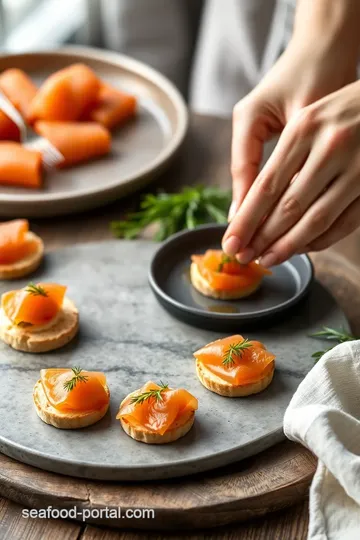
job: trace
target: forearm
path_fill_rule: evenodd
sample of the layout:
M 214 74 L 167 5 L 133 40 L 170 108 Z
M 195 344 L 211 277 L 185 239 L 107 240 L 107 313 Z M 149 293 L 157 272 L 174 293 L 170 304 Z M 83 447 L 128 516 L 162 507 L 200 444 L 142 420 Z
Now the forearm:
M 356 63 L 360 54 L 360 0 L 298 0 L 295 18 L 293 36 L 291 41 L 297 45 L 309 43 L 314 51 L 324 52 L 331 51 L 334 55 L 339 54 L 346 54 L 345 58 L 342 56 L 342 62 Z

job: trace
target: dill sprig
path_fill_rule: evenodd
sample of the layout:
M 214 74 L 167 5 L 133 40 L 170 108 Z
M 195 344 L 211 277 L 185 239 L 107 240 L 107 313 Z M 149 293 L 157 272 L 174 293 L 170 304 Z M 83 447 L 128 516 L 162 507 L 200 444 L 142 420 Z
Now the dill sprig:
M 35 285 L 34 283 L 30 282 L 27 286 L 25 290 L 25 291 L 34 296 L 42 296 L 47 297 L 48 295 L 44 288 L 39 285 Z
M 241 358 L 243 354 L 244 350 L 248 349 L 248 348 L 252 347 L 252 344 L 247 338 L 243 340 L 243 341 L 233 345 L 230 345 L 228 350 L 225 352 L 222 363 L 227 367 L 232 367 L 235 363 L 235 357 Z
M 74 389 L 78 382 L 87 382 L 88 378 L 88 376 L 82 375 L 81 374 L 83 370 L 78 367 L 74 367 L 73 366 L 72 371 L 74 374 L 73 378 L 65 382 L 63 386 L 66 391 L 70 392 Z
M 238 262 L 236 259 L 225 254 L 223 254 L 221 261 L 218 267 L 217 272 L 222 272 L 223 270 L 224 265 L 231 262 Z
M 339 330 L 324 326 L 323 325 L 322 330 L 309 335 L 311 337 L 324 339 L 330 341 L 336 341 L 337 343 L 331 347 L 321 351 L 314 352 L 311 356 L 317 361 L 327 352 L 334 348 L 338 344 L 349 341 L 354 341 L 352 340 L 358 339 L 343 329 Z
M 156 195 L 148 194 L 142 200 L 139 211 L 130 213 L 125 220 L 112 222 L 110 226 L 115 237 L 131 239 L 137 238 L 148 225 L 157 224 L 157 229 L 153 239 L 160 241 L 183 229 L 192 229 L 199 225 L 213 222 L 221 224 L 227 224 L 227 214 L 231 199 L 231 192 L 223 190 L 217 187 L 205 187 L 200 185 L 193 187 L 185 187 L 178 193 L 160 193 Z
M 160 388 L 158 389 L 151 389 L 138 395 L 131 398 L 131 403 L 136 404 L 134 405 L 142 404 L 146 401 L 153 398 L 157 401 L 162 401 L 163 397 L 162 398 L 162 394 L 167 388 L 168 390 L 168 384 L 165 384 L 160 381 L 160 385 L 159 383 Z

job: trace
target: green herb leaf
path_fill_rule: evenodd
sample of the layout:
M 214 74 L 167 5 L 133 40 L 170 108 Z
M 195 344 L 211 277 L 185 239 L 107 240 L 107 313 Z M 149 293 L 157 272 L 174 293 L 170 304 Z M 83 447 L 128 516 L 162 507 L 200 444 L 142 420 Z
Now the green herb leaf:
M 222 257 L 222 258 L 217 270 L 218 272 L 222 272 L 223 270 L 223 266 L 227 263 L 229 263 L 234 261 L 238 262 L 234 258 L 224 254 Z
M 358 339 L 343 329 L 334 329 L 329 327 L 323 326 L 321 330 L 310 335 L 309 337 L 319 338 L 332 341 L 336 341 L 337 343 L 331 347 L 323 351 L 318 351 L 312 354 L 312 358 L 313 358 L 317 361 L 327 352 L 334 348 L 338 344 Z
M 88 376 L 81 375 L 81 374 L 83 370 L 79 367 L 75 367 L 71 369 L 74 374 L 73 378 L 65 382 L 63 386 L 65 390 L 69 392 L 72 391 L 79 382 L 87 382 L 88 378 Z
M 31 282 L 32 283 L 29 283 L 25 290 L 25 291 L 34 296 L 42 296 L 47 297 L 48 295 L 44 288 Z
M 227 366 L 228 367 L 232 367 L 235 363 L 235 358 L 236 356 L 240 358 L 241 358 L 243 353 L 245 349 L 252 347 L 252 343 L 247 339 L 242 340 L 244 341 L 238 343 L 234 345 L 230 345 L 229 349 L 226 352 L 224 356 L 222 361 L 223 365 Z
M 144 196 L 140 204 L 140 210 L 129 214 L 125 220 L 111 222 L 110 227 L 115 237 L 131 239 L 137 238 L 150 225 L 156 224 L 158 229 L 154 234 L 154 239 L 160 241 L 183 229 L 192 229 L 199 225 L 212 222 L 227 223 L 227 211 L 231 201 L 231 193 L 216 187 L 205 188 L 199 185 L 194 187 L 185 187 L 181 192 L 172 194 L 160 193 L 156 195 L 150 194 Z
M 25 321 L 19 321 L 19 322 L 15 324 L 20 328 L 27 328 L 33 326 L 33 324 Z
M 163 397 L 162 398 L 162 394 L 167 388 L 168 390 L 168 385 L 163 383 L 160 380 L 160 385 L 159 383 L 160 388 L 158 389 L 151 389 L 148 391 L 140 394 L 131 398 L 131 403 L 133 403 L 136 405 L 141 404 L 148 400 L 153 399 L 157 401 L 162 401 Z

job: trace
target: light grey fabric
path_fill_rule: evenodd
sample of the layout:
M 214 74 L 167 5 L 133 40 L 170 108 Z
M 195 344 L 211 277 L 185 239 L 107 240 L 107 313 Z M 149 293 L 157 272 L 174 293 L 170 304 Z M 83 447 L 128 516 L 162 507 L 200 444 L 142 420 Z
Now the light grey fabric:
M 277 58 L 290 35 L 295 0 L 102 0 L 103 41 L 105 46 L 136 58 L 156 68 L 172 80 L 189 100 L 190 107 L 199 112 L 230 115 L 236 102 L 244 96 L 255 86 Z

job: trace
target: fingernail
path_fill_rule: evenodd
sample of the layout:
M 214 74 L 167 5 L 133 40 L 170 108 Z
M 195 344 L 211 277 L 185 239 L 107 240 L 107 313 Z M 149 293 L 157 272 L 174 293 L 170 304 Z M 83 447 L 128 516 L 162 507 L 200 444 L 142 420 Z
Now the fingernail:
M 228 221 L 231 221 L 233 218 L 237 210 L 238 205 L 237 201 L 233 200 L 230 206 L 229 212 L 228 215 Z
M 268 267 L 272 266 L 276 263 L 277 259 L 275 254 L 271 252 L 267 252 L 269 253 L 265 253 L 264 256 L 261 257 L 259 263 L 266 267 Z
M 239 253 L 238 252 L 237 259 L 241 264 L 247 264 L 253 260 L 255 256 L 255 250 L 252 248 L 245 248 L 244 250 Z
M 235 236 L 230 236 L 230 237 L 226 239 L 223 243 L 222 247 L 224 252 L 228 255 L 233 256 L 237 254 L 241 247 L 241 243 L 239 238 Z

